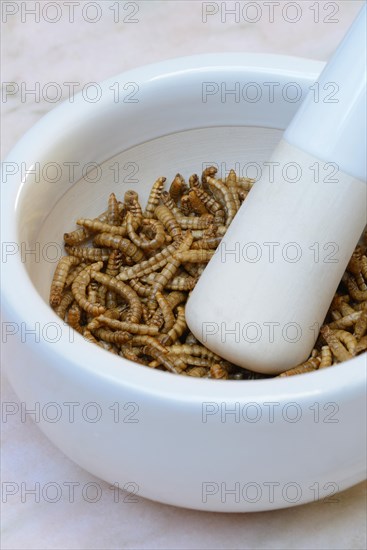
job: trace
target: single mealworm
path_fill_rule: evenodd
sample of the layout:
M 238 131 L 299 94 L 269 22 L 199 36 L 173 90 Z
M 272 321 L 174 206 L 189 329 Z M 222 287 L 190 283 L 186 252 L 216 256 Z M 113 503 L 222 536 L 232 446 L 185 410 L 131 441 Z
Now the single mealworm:
M 105 312 L 105 307 L 99 304 L 94 304 L 89 302 L 86 295 L 86 291 L 89 284 L 91 280 L 91 271 L 98 272 L 103 266 L 103 262 L 97 262 L 86 267 L 75 279 L 72 284 L 72 292 L 74 296 L 76 301 L 82 309 L 84 309 L 86 312 L 95 317 Z
M 167 206 L 163 205 L 159 205 L 155 210 L 155 215 L 167 230 L 169 234 L 174 240 L 181 236 L 182 230 L 178 220 L 175 217 L 173 213 Z
M 132 215 L 129 211 L 126 218 L 127 224 L 127 233 L 131 241 L 138 247 L 143 250 L 152 251 L 160 247 L 164 244 L 165 240 L 165 233 L 163 225 L 157 220 L 143 220 L 142 224 L 143 226 L 149 224 L 149 227 L 153 230 L 154 234 L 153 239 L 149 240 L 145 238 L 141 235 L 138 235 L 135 230 L 133 224 L 133 219 Z
M 188 194 L 184 194 L 181 198 L 180 204 L 181 216 L 188 217 L 193 211 L 190 199 Z
M 143 218 L 143 214 L 138 195 L 135 191 L 131 190 L 126 191 L 124 196 L 124 200 L 126 207 L 132 214 L 135 220 L 136 224 L 135 228 L 139 227 Z
M 211 214 L 207 214 L 200 217 L 196 217 L 184 216 L 178 218 L 178 222 L 181 229 L 190 230 L 205 229 L 213 223 L 214 219 Z
M 80 263 L 79 259 L 72 256 L 63 256 L 59 261 L 56 268 L 51 285 L 49 302 L 52 307 L 55 307 L 59 305 L 61 301 L 63 291 L 70 268 Z
M 173 256 L 182 263 L 202 263 L 207 262 L 211 259 L 215 252 L 214 250 L 208 250 L 198 249 L 200 250 L 195 250 L 179 251 L 175 252 Z
M 157 361 L 169 371 L 176 374 L 180 372 L 175 366 L 173 362 L 166 354 L 161 352 L 157 348 L 152 346 L 146 345 L 143 349 L 143 354 L 153 357 Z
M 63 320 L 65 319 L 66 312 L 67 310 L 74 300 L 74 296 L 72 292 L 70 291 L 66 291 L 62 296 L 59 305 L 55 307 L 55 311 L 58 316 Z
M 361 315 L 361 311 L 354 311 L 354 312 L 345 316 L 338 320 L 332 322 L 327 325 L 330 329 L 343 329 L 351 327 L 356 323 Z
M 356 354 L 361 353 L 361 352 L 366 350 L 367 348 L 367 335 L 361 338 L 357 344 L 356 350 Z
M 231 192 L 234 203 L 235 203 L 236 211 L 238 211 L 240 207 L 240 200 L 237 191 L 237 179 L 235 171 L 231 169 L 226 179 L 226 183 L 229 190 Z
M 127 227 L 125 223 L 121 225 L 110 225 L 107 223 L 96 220 L 81 218 L 76 221 L 76 223 L 81 226 L 88 229 L 92 233 L 98 233 L 102 232 L 104 233 L 108 233 L 112 235 L 126 236 L 127 232 Z
M 114 193 L 111 193 L 108 200 L 107 221 L 109 225 L 116 225 L 120 223 L 120 215 L 119 206 L 118 202 Z
M 164 177 L 159 177 L 153 185 L 150 192 L 144 214 L 144 217 L 148 219 L 153 218 L 155 210 L 158 205 L 160 201 L 161 192 L 162 192 L 166 178 Z
M 333 354 L 336 358 L 340 362 L 348 360 L 352 358 L 352 354 L 347 350 L 336 335 L 334 331 L 330 330 L 329 326 L 323 326 L 320 331 L 322 336 L 326 342 Z
M 355 325 L 354 330 L 354 336 L 358 342 L 366 333 L 367 331 L 367 311 L 366 309 L 362 311 L 360 316 Z
M 210 366 L 209 377 L 215 379 L 228 379 L 229 376 L 228 371 L 224 366 L 219 363 L 215 363 Z
M 66 289 L 71 286 L 71 285 L 73 281 L 80 272 L 85 268 L 87 264 L 83 262 L 82 262 L 78 265 L 77 265 L 69 271 L 68 277 L 66 279 L 64 288 Z
M 159 290 L 156 294 L 156 298 L 159 306 L 161 310 L 163 319 L 164 321 L 164 325 L 162 329 L 162 332 L 166 333 L 173 327 L 175 322 L 175 318 L 172 307 L 169 301 L 165 295 L 164 296 Z
M 82 327 L 80 323 L 81 317 L 81 313 L 82 311 L 79 305 L 74 301 L 74 302 L 69 309 L 67 315 L 67 323 L 75 330 L 81 334 L 83 334 L 83 332 L 84 328 Z
M 95 262 L 100 261 L 107 261 L 109 257 L 110 252 L 108 249 L 104 248 L 84 247 L 80 247 L 65 245 L 65 249 L 68 254 L 72 257 L 79 258 L 79 262 L 81 259 Z
M 208 211 L 214 215 L 214 222 L 219 225 L 223 224 L 224 226 L 225 220 L 225 213 L 222 205 L 218 202 L 205 191 L 199 188 L 200 189 L 195 189 L 197 195 L 208 210 Z
M 136 264 L 131 267 L 123 268 L 120 272 L 116 277 L 119 280 L 126 280 L 134 278 L 139 278 L 152 272 L 156 271 L 162 267 L 166 264 L 169 257 L 176 251 L 180 244 L 180 241 L 175 241 L 159 252 L 158 252 L 153 256 L 148 259 Z
M 321 351 L 321 361 L 319 366 L 319 370 L 331 366 L 333 362 L 332 355 L 330 348 L 326 345 L 327 346 L 322 346 Z
M 199 344 L 182 344 L 180 345 L 173 345 L 169 346 L 168 350 L 170 354 L 178 354 L 183 353 L 199 357 L 203 357 L 205 358 L 214 360 L 218 362 L 221 361 L 221 357 L 216 354 L 205 347 Z
M 204 367 L 194 367 L 190 369 L 187 369 L 187 372 L 186 370 L 188 376 L 192 377 L 201 378 L 206 377 L 208 373 L 208 369 Z
M 208 211 L 206 207 L 202 201 L 199 197 L 195 189 L 193 189 L 189 191 L 188 195 L 191 205 L 192 209 L 196 214 L 200 216 L 203 215 L 208 214 Z
M 130 347 L 126 346 L 122 346 L 121 349 L 120 356 L 121 354 L 124 358 L 134 362 L 142 365 L 147 366 L 147 363 L 140 358 Z
M 128 322 L 135 323 L 139 323 L 142 313 L 142 307 L 140 299 L 136 292 L 128 285 L 116 279 L 98 271 L 92 270 L 91 275 L 96 281 L 104 285 L 121 296 L 129 304 L 129 310 L 126 319 Z
M 182 306 L 177 306 L 177 317 L 173 326 L 166 335 L 161 336 L 159 339 L 164 345 L 171 345 L 180 338 L 187 328 L 185 316 L 185 308 Z
M 221 236 L 216 236 L 214 237 L 204 238 L 193 242 L 192 249 L 211 250 L 215 250 L 221 242 L 222 238 Z
M 354 300 L 360 301 L 364 301 L 367 300 L 367 290 L 360 290 L 354 277 L 350 275 L 346 274 L 343 276 L 343 280 L 346 284 L 350 295 Z
M 218 170 L 216 167 L 212 166 L 210 166 L 203 170 L 201 178 L 202 186 L 205 191 L 209 191 L 209 187 L 207 182 L 207 178 L 210 177 L 214 178 Z
M 320 358 L 310 358 L 310 359 L 303 363 L 278 375 L 277 377 L 285 377 L 294 375 L 299 374 L 303 374 L 305 373 L 314 371 L 318 369 L 321 361 Z
M 195 189 L 200 187 L 200 182 L 197 174 L 192 174 L 189 178 L 189 186 L 191 189 Z
M 156 327 L 137 323 L 127 322 L 120 321 L 116 319 L 113 319 L 104 315 L 100 315 L 97 319 L 100 323 L 114 330 L 121 331 L 126 331 L 132 334 L 154 336 L 158 334 L 158 328 Z
M 169 194 L 172 199 L 175 203 L 178 203 L 186 187 L 184 178 L 179 174 L 176 174 L 175 178 L 173 180 L 169 189 Z
M 207 181 L 212 191 L 216 190 L 222 195 L 227 215 L 225 225 L 227 228 L 233 220 L 236 214 L 238 209 L 237 209 L 235 200 L 234 200 L 232 192 L 220 181 L 208 176 Z
M 104 341 L 116 344 L 124 344 L 130 340 L 132 336 L 127 332 L 123 332 L 117 331 L 115 332 L 101 327 L 96 329 L 94 333 L 97 337 Z
M 147 297 L 150 295 L 151 291 L 150 287 L 144 284 L 138 279 L 129 279 L 129 284 L 134 291 L 141 297 Z
M 96 235 L 93 242 L 97 246 L 102 246 L 119 250 L 125 255 L 131 258 L 135 262 L 140 262 L 144 257 L 144 253 L 134 244 L 129 240 L 120 236 L 107 233 L 101 233 Z
M 195 286 L 197 281 L 197 277 L 187 276 L 175 276 L 170 281 L 169 280 L 165 286 L 166 289 L 171 290 L 185 291 L 192 290 Z

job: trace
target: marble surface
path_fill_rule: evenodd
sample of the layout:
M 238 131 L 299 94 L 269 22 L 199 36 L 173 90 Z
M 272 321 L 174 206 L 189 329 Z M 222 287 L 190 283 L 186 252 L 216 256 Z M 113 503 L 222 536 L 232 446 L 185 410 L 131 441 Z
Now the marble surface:
M 272 23 L 270 9 L 264 2 L 143 1 L 118 3 L 106 0 L 102 2 L 2 2 L 2 35 L 1 62 L 3 89 L 2 159 L 28 128 L 63 99 L 69 100 L 70 81 L 78 92 L 88 83 L 97 82 L 124 70 L 144 64 L 178 56 L 217 51 L 271 52 L 326 60 L 342 37 L 363 2 L 351 0 L 319 3 L 318 14 L 314 2 L 305 1 L 275 3 Z M 108 485 L 75 465 L 46 439 L 32 420 L 22 421 L 18 414 L 2 423 L 2 481 L 19 488 L 16 494 L 2 497 L 2 549 L 164 549 L 224 548 L 233 549 L 366 549 L 366 485 L 362 483 L 338 495 L 336 502 L 318 502 L 290 509 L 254 514 L 220 514 L 190 511 L 159 504 L 139 497 L 135 503 L 126 502 L 126 494 L 110 490 Z M 41 488 L 51 482 L 65 488 L 56 503 L 26 493 L 36 482 Z M 98 502 L 89 502 L 78 489 L 91 482 L 101 490 Z M 19 403 L 4 374 L 2 380 L 2 402 Z M 73 482 L 78 483 L 73 500 L 66 488 Z M 236 3 L 240 11 L 232 15 L 228 12 Z M 39 15 L 29 13 L 39 4 Z M 60 91 L 61 97 L 53 101 L 55 90 Z M 50 81 L 57 84 L 52 90 L 49 86 Z

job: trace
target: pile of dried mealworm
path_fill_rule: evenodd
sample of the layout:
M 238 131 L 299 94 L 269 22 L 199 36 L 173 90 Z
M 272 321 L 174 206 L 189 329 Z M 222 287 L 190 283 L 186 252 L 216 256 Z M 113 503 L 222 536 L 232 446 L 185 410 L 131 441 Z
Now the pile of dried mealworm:
M 202 173 L 201 182 L 196 174 L 190 176 L 188 185 L 180 174 L 176 175 L 168 191 L 164 190 L 165 177 L 159 177 L 152 187 L 146 207 L 143 212 L 136 191 L 126 191 L 123 202 L 118 201 L 113 193 L 109 197 L 107 210 L 95 219 L 79 219 L 76 223 L 80 228 L 64 235 L 66 256 L 62 257 L 55 270 L 50 293 L 50 303 L 58 315 L 88 340 L 115 354 L 146 366 L 187 376 L 220 379 L 250 379 L 267 377 L 243 369 L 224 360 L 199 343 L 188 329 L 185 320 L 185 304 L 190 293 L 254 183 L 251 179 L 237 177 L 232 169 L 225 181 L 216 178 L 216 168 L 210 167 Z M 306 362 L 280 375 L 285 376 L 307 372 L 327 367 L 350 358 L 367 349 L 367 267 L 366 246 L 361 245 L 356 248 L 331 307 L 312 354 Z

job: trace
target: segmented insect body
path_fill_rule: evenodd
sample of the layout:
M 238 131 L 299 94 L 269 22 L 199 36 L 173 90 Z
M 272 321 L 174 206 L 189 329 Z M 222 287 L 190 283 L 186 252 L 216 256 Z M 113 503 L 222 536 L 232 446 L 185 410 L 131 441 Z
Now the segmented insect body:
M 50 293 L 50 305 L 54 307 L 58 306 L 61 302 L 63 290 L 65 285 L 70 268 L 80 263 L 80 261 L 78 258 L 69 256 L 63 256 L 59 261 L 54 274 L 51 286 Z
M 166 179 L 165 177 L 159 177 L 153 185 L 151 189 L 146 208 L 145 209 L 144 216 L 149 219 L 154 217 L 154 213 L 156 208 L 159 204 L 161 195 Z

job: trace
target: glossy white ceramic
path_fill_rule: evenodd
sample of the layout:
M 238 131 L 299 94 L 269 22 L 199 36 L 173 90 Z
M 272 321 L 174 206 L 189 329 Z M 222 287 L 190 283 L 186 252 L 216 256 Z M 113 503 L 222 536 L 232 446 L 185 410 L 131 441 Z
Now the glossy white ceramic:
M 324 64 L 320 62 L 268 55 L 214 54 L 172 60 L 130 71 L 101 84 L 99 100 L 91 104 L 82 95 L 52 111 L 24 136 L 4 162 L 2 198 L 3 279 L 2 283 L 3 347 L 8 376 L 25 408 L 36 410 L 36 420 L 42 430 L 66 455 L 95 475 L 141 496 L 178 506 L 215 511 L 254 511 L 281 508 L 327 497 L 364 479 L 366 466 L 365 391 L 365 355 L 330 369 L 291 378 L 259 381 L 220 381 L 189 379 L 141 367 L 89 344 L 68 329 L 47 305 L 48 291 L 55 264 L 61 253 L 62 233 L 71 229 L 77 216 L 91 217 L 104 209 L 107 195 L 112 191 L 119 195 L 133 186 L 144 201 L 151 184 L 159 174 L 172 178 L 178 170 L 185 175 L 201 171 L 202 165 L 217 162 L 221 173 L 234 166 L 241 172 L 257 176 L 300 103 L 287 101 L 284 91 L 291 81 L 304 92 L 315 81 Z

